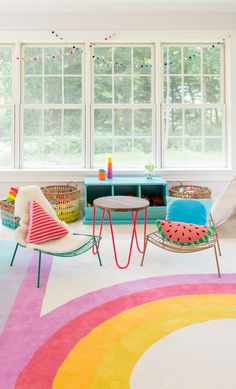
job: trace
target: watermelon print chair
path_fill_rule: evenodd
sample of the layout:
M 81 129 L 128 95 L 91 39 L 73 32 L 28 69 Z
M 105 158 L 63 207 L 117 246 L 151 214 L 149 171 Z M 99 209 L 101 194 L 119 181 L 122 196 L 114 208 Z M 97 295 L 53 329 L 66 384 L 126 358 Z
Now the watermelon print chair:
M 40 288 L 40 275 L 42 254 L 47 254 L 59 257 L 73 257 L 82 254 L 95 247 L 100 267 L 102 264 L 98 248 L 99 237 L 92 235 L 74 233 L 65 222 L 59 220 L 53 208 L 43 194 L 41 190 L 38 186 L 26 186 L 20 188 L 15 203 L 15 213 L 20 219 L 20 225 L 15 231 L 17 243 L 13 255 L 10 266 L 12 266 L 19 246 L 27 248 L 38 252 L 38 264 L 37 287 Z
M 143 266 L 147 245 L 149 242 L 165 250 L 177 253 L 191 253 L 213 248 L 217 267 L 218 276 L 221 277 L 220 268 L 218 259 L 217 246 L 219 250 L 219 256 L 221 253 L 216 230 L 213 224 L 212 218 L 202 203 L 198 200 L 176 199 L 167 212 L 167 220 L 157 220 L 157 230 L 151 233 L 146 236 L 144 250 L 141 262 L 141 266 Z M 209 216 L 209 224 L 207 219 Z

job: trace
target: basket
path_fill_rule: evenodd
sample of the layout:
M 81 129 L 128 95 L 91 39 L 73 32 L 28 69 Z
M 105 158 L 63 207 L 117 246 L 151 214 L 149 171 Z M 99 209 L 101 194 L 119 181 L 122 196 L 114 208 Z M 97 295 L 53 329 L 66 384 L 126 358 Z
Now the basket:
M 79 197 L 80 191 L 76 183 L 70 183 L 66 185 L 54 185 L 42 187 L 41 189 L 44 195 L 50 203 L 54 209 L 59 219 L 68 223 L 75 221 L 79 218 Z
M 3 225 L 12 229 L 16 229 L 19 225 L 20 218 L 19 217 L 15 217 L 14 215 L 15 201 L 9 202 L 6 200 L 2 200 L 1 202 L 0 200 L 1 213 L 2 221 L 2 225 Z
M 180 185 L 171 187 L 169 190 L 169 195 L 173 197 L 183 198 L 202 199 L 207 198 L 211 198 L 211 191 L 208 187 L 193 185 L 184 185 Z

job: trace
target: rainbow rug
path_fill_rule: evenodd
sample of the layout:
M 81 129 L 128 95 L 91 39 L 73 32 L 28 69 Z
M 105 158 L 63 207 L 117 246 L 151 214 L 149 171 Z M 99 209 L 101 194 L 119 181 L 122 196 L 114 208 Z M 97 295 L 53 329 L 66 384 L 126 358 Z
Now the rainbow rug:
M 129 280 L 124 279 L 124 273 L 115 268 L 112 274 L 108 266 L 98 270 L 93 257 L 89 266 L 89 271 L 99 272 L 96 287 L 83 282 L 86 270 L 86 259 L 80 263 L 69 260 L 67 272 L 53 257 L 47 256 L 43 263 L 41 277 L 41 289 L 36 288 L 37 261 L 35 255 L 22 249 L 12 268 L 6 268 L 0 279 L 2 319 L 2 330 L 0 340 L 0 389 L 75 389 L 200 389 L 223 388 L 232 389 L 236 387 L 236 274 L 224 274 L 220 280 L 216 275 L 201 274 L 197 275 L 148 276 L 145 272 L 145 277 Z M 70 272 L 75 266 L 78 278 L 72 299 L 68 294 Z M 109 272 L 112 284 L 108 285 L 100 281 L 109 277 Z M 139 268 L 135 270 L 140 277 Z M 87 288 L 87 292 L 80 293 Z

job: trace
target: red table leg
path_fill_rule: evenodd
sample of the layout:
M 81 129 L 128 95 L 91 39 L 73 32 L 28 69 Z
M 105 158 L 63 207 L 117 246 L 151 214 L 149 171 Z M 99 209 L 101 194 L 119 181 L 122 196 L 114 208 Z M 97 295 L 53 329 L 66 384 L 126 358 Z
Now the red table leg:
M 143 249 L 141 252 L 141 250 L 138 243 L 136 228 L 137 220 L 139 211 L 133 212 L 132 213 L 133 228 L 132 233 L 129 251 L 128 261 L 127 261 L 126 265 L 122 266 L 119 264 L 117 256 L 115 241 L 113 229 L 112 220 L 111 215 L 109 210 L 107 210 L 109 221 L 111 234 L 112 238 L 113 248 L 115 259 L 116 264 L 118 268 L 122 269 L 126 269 L 129 266 L 131 258 L 133 244 L 134 238 L 135 236 L 136 245 L 139 252 L 142 253 Z M 145 241 L 146 231 L 146 223 L 147 213 L 147 209 L 145 209 L 144 218 L 144 239 Z
M 136 246 L 139 252 L 143 254 L 145 242 L 146 234 L 146 229 L 147 213 L 147 207 L 144 211 L 144 236 L 143 243 L 143 247 L 141 250 L 138 242 L 136 227 L 136 223 L 137 224 L 135 221 L 135 225 L 134 223 L 134 212 L 132 212 L 133 225 L 134 225 L 135 231 L 135 236 Z M 136 217 L 136 221 L 137 221 L 137 215 Z M 137 211 L 136 212 L 137 214 Z

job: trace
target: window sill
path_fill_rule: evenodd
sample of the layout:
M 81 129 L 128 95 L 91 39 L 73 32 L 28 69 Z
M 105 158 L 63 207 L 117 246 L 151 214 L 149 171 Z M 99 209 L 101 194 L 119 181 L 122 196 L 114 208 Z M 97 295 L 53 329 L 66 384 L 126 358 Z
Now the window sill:
M 40 170 L 9 169 L 0 171 L 0 182 L 4 183 L 29 183 L 36 184 L 52 182 L 68 182 L 70 181 L 83 182 L 85 176 L 96 176 L 98 169 L 58 170 Z M 235 170 L 225 168 L 225 169 L 182 169 L 158 169 L 155 174 L 159 175 L 168 181 L 196 181 L 200 182 L 207 181 L 227 181 L 233 178 L 236 173 Z M 124 169 L 114 170 L 114 176 L 144 176 L 144 169 L 136 169 L 130 170 Z

